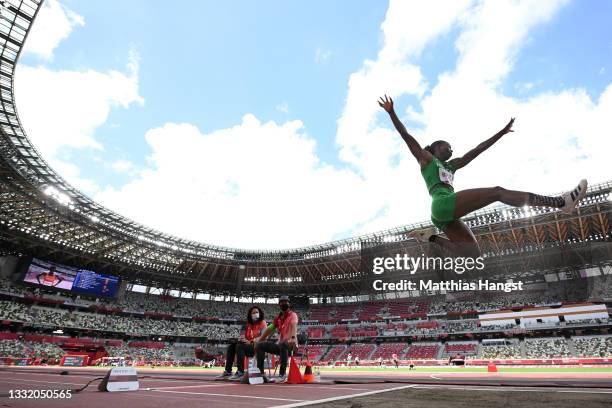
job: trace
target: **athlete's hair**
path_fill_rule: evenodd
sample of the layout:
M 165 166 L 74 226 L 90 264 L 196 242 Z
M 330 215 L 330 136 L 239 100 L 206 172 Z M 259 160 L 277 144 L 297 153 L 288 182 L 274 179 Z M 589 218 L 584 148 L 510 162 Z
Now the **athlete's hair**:
M 424 149 L 433 155 L 436 148 L 442 144 L 447 142 L 442 140 L 438 140 L 427 146 Z
M 252 318 L 251 315 L 254 309 L 257 309 L 259 312 L 259 320 L 257 321 L 261 321 L 264 320 L 264 313 L 262 309 L 257 306 L 253 306 L 248 310 L 247 315 L 247 321 L 249 324 L 253 324 L 255 323 Z

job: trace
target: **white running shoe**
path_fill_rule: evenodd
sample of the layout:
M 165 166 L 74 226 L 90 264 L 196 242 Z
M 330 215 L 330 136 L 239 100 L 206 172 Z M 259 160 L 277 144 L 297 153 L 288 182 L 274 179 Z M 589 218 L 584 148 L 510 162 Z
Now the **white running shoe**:
M 286 374 L 284 375 L 278 375 L 277 377 L 270 379 L 275 383 L 287 383 L 287 376 Z
M 232 375 L 232 373 L 231 372 L 223 371 L 223 373 L 215 378 L 220 380 L 221 379 L 229 379 Z
M 244 373 L 245 372 L 237 371 L 233 375 L 228 378 L 229 381 L 240 381 L 243 379 Z
M 434 235 L 436 235 L 436 229 L 432 227 L 430 228 L 429 228 L 418 230 L 411 231 L 408 235 L 410 237 L 415 239 L 420 242 L 429 242 L 430 237 Z
M 584 179 L 580 181 L 577 187 L 573 190 L 564 194 L 563 197 L 565 201 L 565 205 L 561 209 L 562 212 L 566 214 L 571 214 L 578 203 L 581 200 L 586 196 L 588 183 Z

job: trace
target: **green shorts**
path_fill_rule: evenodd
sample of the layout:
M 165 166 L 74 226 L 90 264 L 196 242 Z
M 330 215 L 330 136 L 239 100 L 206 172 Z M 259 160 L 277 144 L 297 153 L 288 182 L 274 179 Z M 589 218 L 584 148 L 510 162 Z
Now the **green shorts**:
M 432 192 L 431 217 L 431 221 L 436 227 L 442 230 L 445 225 L 455 220 L 454 216 L 456 200 L 456 193 L 447 188 L 439 187 Z

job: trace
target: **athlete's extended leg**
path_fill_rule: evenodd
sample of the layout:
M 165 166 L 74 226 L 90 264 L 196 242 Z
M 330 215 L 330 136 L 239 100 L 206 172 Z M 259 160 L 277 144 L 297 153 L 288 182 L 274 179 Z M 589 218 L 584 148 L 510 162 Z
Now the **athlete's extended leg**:
M 454 218 L 458 219 L 470 213 L 485 207 L 500 200 L 505 204 L 517 207 L 528 205 L 529 193 L 517 191 L 507 190 L 499 186 L 489 188 L 477 188 L 460 191 L 456 193 L 456 203 L 454 213 Z
M 432 236 L 431 241 L 439 245 L 453 254 L 457 256 L 462 256 L 475 258 L 480 256 L 481 254 L 479 246 L 471 230 L 460 220 L 455 220 L 445 225 L 443 229 L 444 232 L 448 238 L 447 239 L 438 235 Z
M 449 239 L 437 236 L 434 228 L 412 231 L 407 235 L 421 242 L 436 242 L 442 247 L 454 253 L 473 253 L 480 252 L 475 239 L 469 228 L 462 223 L 458 223 L 459 218 L 493 203 L 499 201 L 508 205 L 518 207 L 526 205 L 559 208 L 566 213 L 571 213 L 580 200 L 587 194 L 587 180 L 582 180 L 576 188 L 558 197 L 543 196 L 527 192 L 509 190 L 499 187 L 470 189 L 455 193 L 453 216 L 453 221 L 442 228 Z M 460 249 L 466 243 L 470 244 L 467 249 Z
M 454 214 L 454 218 L 459 218 L 495 202 L 499 201 L 508 205 L 518 207 L 526 205 L 559 208 L 565 212 L 570 213 L 578 202 L 586 195 L 587 187 L 587 181 L 583 179 L 575 189 L 561 196 L 555 197 L 543 196 L 527 192 L 508 190 L 498 186 L 490 188 L 481 188 L 464 190 L 456 193 L 456 202 Z

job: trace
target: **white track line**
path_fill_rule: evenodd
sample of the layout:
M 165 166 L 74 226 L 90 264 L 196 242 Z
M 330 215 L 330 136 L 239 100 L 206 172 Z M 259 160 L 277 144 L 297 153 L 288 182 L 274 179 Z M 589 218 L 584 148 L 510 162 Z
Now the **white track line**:
M 44 381 L 39 380 L 21 379 L 11 379 L 16 381 L 7 380 L 3 379 L 2 382 L 18 384 L 30 383 L 43 383 L 54 384 L 71 385 L 75 385 L 82 386 L 86 384 L 84 383 L 74 383 L 66 382 Z
M 168 382 L 190 383 L 198 380 L 189 379 L 185 379 L 183 380 L 177 379 L 157 378 L 139 378 L 139 381 L 143 382 L 146 381 Z M 203 381 L 207 381 L 208 383 L 208 380 L 201 380 Z
M 9 372 L 5 371 L 0 371 L 0 374 L 5 374 L 9 376 L 11 376 L 11 374 L 24 375 L 28 375 L 28 376 L 32 375 L 45 376 L 59 376 L 60 374 L 59 372 L 55 373 L 43 373 L 27 372 L 23 372 L 23 369 L 18 372 L 13 371 Z M 70 374 L 66 375 L 61 376 L 63 377 L 84 377 L 83 375 L 79 375 Z M 93 378 L 96 375 L 92 375 Z M 101 372 L 100 375 L 102 374 Z
M 214 385 L 208 384 L 201 384 L 199 385 L 191 385 L 179 386 L 159 387 L 155 387 L 145 388 L 146 390 L 153 391 L 171 389 L 191 388 L 206 387 L 226 387 L 238 385 L 240 384 L 212 384 Z
M 269 397 L 252 396 L 246 395 L 228 394 L 214 393 L 210 393 L 188 392 L 178 391 L 164 390 L 160 390 L 152 389 L 149 391 L 156 392 L 168 393 L 185 394 L 197 395 L 218 396 L 237 398 L 262 399 L 268 400 L 287 401 L 294 401 L 301 402 L 305 400 L 289 399 Z
M 272 407 L 273 408 L 289 408 L 305 406 L 323 403 L 353 398 L 371 395 L 411 388 L 416 386 L 412 384 L 410 385 L 402 386 L 381 390 L 377 390 L 355 394 L 333 397 L 317 400 L 308 401 Z
M 437 385 L 431 384 L 433 385 L 416 385 L 415 388 L 424 389 L 445 389 L 467 391 L 493 391 L 498 392 L 502 391 L 515 392 L 540 392 L 538 393 L 546 392 L 569 393 L 582 393 L 605 394 L 612 394 L 612 391 L 594 390 L 575 390 L 553 389 L 545 387 L 537 388 L 531 388 L 497 387 L 494 386 L 485 388 L 479 388 L 476 386 L 464 385 L 466 386 L 451 386 Z
M 338 386 L 329 386 L 319 385 L 315 387 L 317 388 L 315 389 L 335 389 L 339 390 L 360 391 L 368 391 L 371 389 L 365 388 L 350 388 Z M 284 383 L 283 388 L 304 388 L 313 389 L 312 385 L 291 385 L 285 384 Z
M 431 373 L 430 378 L 438 380 L 442 380 L 442 378 L 436 377 L 433 373 L 432 375 Z
M 612 391 L 599 391 L 581 390 L 559 390 L 555 392 L 564 393 L 586 393 L 605 394 L 612 394 Z
M 139 378 L 139 382 L 148 381 L 165 382 L 169 382 L 190 383 L 196 380 L 190 379 L 182 379 L 178 378 L 174 379 L 162 378 Z M 27 372 L 29 373 L 20 372 L 19 374 L 44 376 L 55 377 L 60 376 L 59 371 L 56 373 L 45 373 Z M 79 374 L 69 374 L 67 375 L 63 375 L 64 378 L 73 377 L 83 378 L 84 377 L 91 377 L 92 380 L 96 375 L 87 376 Z M 5 374 L 14 380 L 10 372 L 4 372 L 0 371 L 0 374 Z M 98 373 L 96 372 L 92 374 L 101 375 L 106 374 L 102 372 Z M 30 381 L 35 381 L 33 380 L 27 380 Z M 204 381 L 209 381 L 207 380 L 201 380 Z

